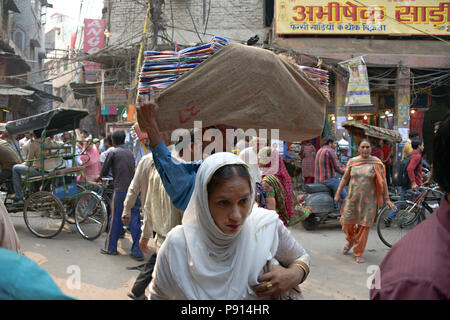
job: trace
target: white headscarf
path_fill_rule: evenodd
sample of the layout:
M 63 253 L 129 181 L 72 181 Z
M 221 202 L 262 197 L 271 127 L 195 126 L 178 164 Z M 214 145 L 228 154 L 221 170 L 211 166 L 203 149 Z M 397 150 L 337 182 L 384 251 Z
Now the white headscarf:
M 258 283 L 257 279 L 266 263 L 274 258 L 278 245 L 277 225 L 279 218 L 275 212 L 254 206 L 255 190 L 255 183 L 251 179 L 251 212 L 247 215 L 247 219 L 236 234 L 225 234 L 216 225 L 209 210 L 207 186 L 215 172 L 224 165 L 241 164 L 248 167 L 239 157 L 231 153 L 217 153 L 207 158 L 200 167 L 196 176 L 195 189 L 183 217 L 182 223 L 186 242 L 189 273 L 191 279 L 178 284 L 188 299 L 241 299 L 254 294 L 250 287 Z

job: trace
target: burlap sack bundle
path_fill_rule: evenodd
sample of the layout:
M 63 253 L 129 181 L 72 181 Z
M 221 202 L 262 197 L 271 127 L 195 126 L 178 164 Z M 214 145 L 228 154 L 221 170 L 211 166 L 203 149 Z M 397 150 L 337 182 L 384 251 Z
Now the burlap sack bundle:
M 326 105 L 327 99 L 304 73 L 287 61 L 268 50 L 237 44 L 229 44 L 191 71 L 183 76 L 161 92 L 157 101 L 160 107 L 158 122 L 161 131 L 170 131 L 180 128 L 194 128 L 194 121 L 202 121 L 203 127 L 220 124 L 228 125 L 244 129 L 279 129 L 279 138 L 286 141 L 307 140 L 321 135 L 326 114 Z

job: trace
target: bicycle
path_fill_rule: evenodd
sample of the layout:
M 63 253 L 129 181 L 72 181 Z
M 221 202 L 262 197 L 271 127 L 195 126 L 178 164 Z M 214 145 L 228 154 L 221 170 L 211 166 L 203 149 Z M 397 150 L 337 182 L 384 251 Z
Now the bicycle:
M 102 178 L 102 182 L 100 185 L 94 184 L 89 184 L 86 191 L 82 195 L 78 197 L 75 207 L 74 214 L 76 227 L 80 234 L 86 239 L 93 240 L 99 237 L 105 230 L 107 226 L 108 216 L 111 206 L 110 207 L 111 184 L 112 178 Z
M 395 201 L 394 204 L 398 209 L 391 221 L 386 219 L 391 210 L 388 206 L 382 207 L 379 211 L 377 222 L 377 232 L 380 239 L 386 246 L 391 247 L 419 223 L 427 218 L 434 210 L 438 206 L 441 199 L 444 194 L 440 191 L 438 186 L 432 187 L 423 187 L 421 192 L 415 193 L 407 192 L 406 200 L 400 201 Z M 414 199 L 415 198 L 414 202 L 408 199 Z M 428 214 L 425 213 L 427 210 Z

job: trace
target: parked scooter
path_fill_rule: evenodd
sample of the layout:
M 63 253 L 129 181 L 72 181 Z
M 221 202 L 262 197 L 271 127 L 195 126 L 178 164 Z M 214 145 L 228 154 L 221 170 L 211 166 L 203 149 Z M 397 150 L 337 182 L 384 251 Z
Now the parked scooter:
M 315 230 L 322 224 L 336 224 L 339 222 L 340 214 L 339 210 L 335 208 L 333 191 L 325 185 L 320 183 L 308 184 L 303 187 L 306 193 L 306 197 L 304 199 L 304 205 L 311 207 L 311 213 L 309 217 L 302 222 L 303 225 L 306 230 Z

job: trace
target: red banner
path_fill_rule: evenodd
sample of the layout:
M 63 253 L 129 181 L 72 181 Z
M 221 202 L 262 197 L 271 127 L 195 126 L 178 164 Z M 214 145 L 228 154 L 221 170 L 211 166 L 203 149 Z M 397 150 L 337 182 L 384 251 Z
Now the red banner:
M 103 48 L 104 42 L 104 30 L 105 24 L 104 20 L 100 19 L 84 19 L 84 53 L 89 55 L 94 54 L 98 52 Z M 100 64 L 93 62 L 84 60 L 85 76 L 85 81 L 97 81 L 97 73 L 100 69 Z

